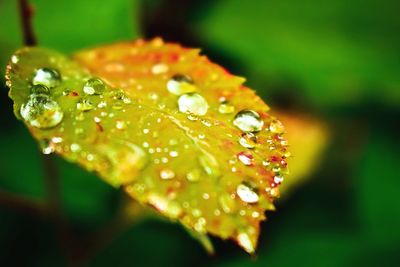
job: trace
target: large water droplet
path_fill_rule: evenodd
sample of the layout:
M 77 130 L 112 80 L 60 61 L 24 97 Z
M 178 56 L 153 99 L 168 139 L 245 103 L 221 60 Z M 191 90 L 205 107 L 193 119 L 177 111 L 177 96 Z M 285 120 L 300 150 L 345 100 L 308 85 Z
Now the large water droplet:
M 193 93 L 188 93 L 181 95 L 178 100 L 178 103 L 179 111 L 183 113 L 190 113 L 201 116 L 206 114 L 208 110 L 208 104 L 205 98 L 200 95 L 201 94 Z
M 264 124 L 264 123 L 261 119 L 259 114 L 257 112 L 250 110 L 243 110 L 239 112 L 238 112 L 235 117 L 233 121 L 233 124 L 240 129 L 245 132 L 257 132 L 261 130 Z
M 237 186 L 236 192 L 240 199 L 245 202 L 248 203 L 254 203 L 258 202 L 259 198 L 258 194 L 257 194 L 251 186 L 246 183 L 242 183 Z
M 100 94 L 105 90 L 105 86 L 103 81 L 97 78 L 90 78 L 85 84 L 83 88 L 84 93 L 88 95 Z
M 274 133 L 283 133 L 285 130 L 284 126 L 279 120 L 275 120 L 271 122 L 269 126 L 269 130 Z
M 50 88 L 57 86 L 60 82 L 61 81 L 61 77 L 58 71 L 54 69 L 48 68 L 41 68 L 36 70 L 32 79 L 32 84 L 35 85 L 41 84 Z
M 255 147 L 257 143 L 257 137 L 252 133 L 244 133 L 239 139 L 239 144 L 246 148 L 251 148 L 249 149 L 255 148 Z
M 20 113 L 23 119 L 32 126 L 43 129 L 55 127 L 57 125 L 62 121 L 64 115 L 58 103 L 50 98 L 48 95 L 40 94 L 34 94 L 29 97 L 28 103 L 23 104 L 20 109 Z
M 186 93 L 195 92 L 197 88 L 193 85 L 193 81 L 191 77 L 187 75 L 179 74 L 175 74 L 167 83 L 167 88 L 169 92 L 176 95 L 180 95 Z

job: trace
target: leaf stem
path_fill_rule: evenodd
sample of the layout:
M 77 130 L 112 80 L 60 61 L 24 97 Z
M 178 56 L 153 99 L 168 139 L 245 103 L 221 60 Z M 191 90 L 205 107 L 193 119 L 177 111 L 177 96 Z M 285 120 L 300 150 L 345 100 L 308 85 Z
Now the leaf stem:
M 0 206 L 5 208 L 9 208 L 15 211 L 19 211 L 26 214 L 26 213 L 37 216 L 41 216 L 47 213 L 48 211 L 47 206 L 40 202 L 35 200 L 23 197 L 19 195 L 17 195 L 1 190 L 0 191 Z
M 33 11 L 34 11 L 32 6 L 28 3 L 28 0 L 19 0 L 19 7 L 21 23 L 23 34 L 24 44 L 28 46 L 34 46 L 37 44 L 36 37 L 34 32 L 32 23 Z

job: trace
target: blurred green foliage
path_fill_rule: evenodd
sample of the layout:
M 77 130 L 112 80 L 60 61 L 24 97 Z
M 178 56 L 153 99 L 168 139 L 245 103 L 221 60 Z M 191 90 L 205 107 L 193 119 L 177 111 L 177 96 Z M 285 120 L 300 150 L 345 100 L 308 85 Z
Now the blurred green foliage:
M 233 244 L 215 239 L 217 255 L 211 258 L 179 226 L 161 222 L 144 222 L 129 228 L 114 238 L 110 244 L 93 256 L 88 266 L 375 266 L 398 266 L 400 262 L 400 210 L 397 206 L 397 197 L 400 189 L 399 142 L 398 118 L 400 114 L 400 21 L 398 0 L 378 0 L 353 1 L 335 0 L 278 1 L 274 0 L 256 1 L 225 0 L 213 1 L 159 0 L 155 1 L 137 0 L 95 1 L 61 0 L 57 1 L 31 0 L 35 7 L 35 30 L 41 45 L 68 52 L 102 43 L 145 36 L 161 35 L 170 40 L 201 47 L 212 59 L 239 74 L 247 77 L 249 86 L 257 89 L 271 106 L 295 112 L 309 113 L 330 125 L 332 140 L 318 167 L 310 176 L 309 182 L 302 185 L 276 205 L 279 211 L 269 216 L 269 221 L 264 224 L 257 259 L 252 259 Z M 6 87 L 0 93 L 0 189 L 39 199 L 45 198 L 41 158 L 34 142 L 25 128 L 14 119 Z M 66 266 L 67 262 L 57 239 L 54 228 L 49 221 L 0 207 L 0 266 Z M 99 227 L 112 218 L 121 202 L 120 193 L 90 174 L 61 160 L 56 160 L 61 175 L 63 207 L 75 232 L 83 235 Z M 0 61 L 2 70 L 12 52 L 22 45 L 16 0 L 0 0 Z

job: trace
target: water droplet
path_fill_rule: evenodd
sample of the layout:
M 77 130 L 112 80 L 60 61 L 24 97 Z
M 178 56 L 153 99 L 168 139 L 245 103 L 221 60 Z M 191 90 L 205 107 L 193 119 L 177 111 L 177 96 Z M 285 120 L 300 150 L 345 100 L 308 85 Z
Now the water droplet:
M 235 201 L 231 196 L 231 195 L 225 193 L 218 197 L 218 202 L 220 206 L 225 213 L 231 213 L 235 211 L 236 210 L 236 206 Z
M 251 154 L 247 152 L 241 152 L 237 154 L 237 157 L 244 165 L 249 166 L 253 164 L 253 158 L 252 154 Z
M 211 127 L 212 125 L 211 121 L 204 119 L 203 120 L 202 118 L 201 123 L 207 127 Z
M 271 122 L 269 126 L 269 130 L 274 133 L 283 133 L 285 130 L 284 126 L 279 120 L 275 120 Z
M 199 117 L 193 114 L 188 114 L 187 118 L 191 121 L 196 121 L 200 118 Z
M 153 65 L 151 69 L 152 73 L 156 75 L 159 74 L 165 73 L 167 72 L 169 68 L 168 65 L 167 65 L 163 63 L 160 63 Z
M 236 192 L 240 199 L 245 202 L 248 203 L 254 203 L 258 202 L 259 198 L 258 194 L 256 193 L 252 187 L 251 187 L 246 183 L 242 183 L 237 186 Z
M 178 100 L 178 103 L 179 111 L 183 113 L 192 113 L 192 114 L 201 116 L 206 114 L 208 110 L 208 104 L 204 97 L 196 93 L 188 93 L 181 95 Z
M 76 106 L 78 110 L 83 111 L 89 111 L 93 109 L 94 107 L 94 106 L 91 102 L 91 101 L 85 98 L 81 98 L 77 103 L 78 104 Z
M 197 221 L 194 225 L 195 232 L 196 231 L 200 233 L 206 233 L 206 219 L 202 217 L 197 220 Z
M 205 151 L 201 151 L 203 152 L 199 155 L 199 162 L 202 167 L 207 174 L 212 177 L 219 177 L 221 174 L 220 168 L 218 162 L 214 156 Z
M 175 74 L 167 83 L 167 88 L 170 93 L 177 95 L 181 95 L 185 93 L 195 92 L 197 88 L 193 85 L 193 81 L 191 77 L 187 75 L 179 74 Z
M 257 136 L 256 136 L 252 133 L 243 133 L 239 139 L 240 146 L 241 145 L 246 148 L 251 148 L 249 149 L 255 148 L 255 147 L 257 143 Z
M 54 146 L 49 140 L 45 139 L 39 142 L 39 144 L 42 150 L 42 153 L 47 155 L 53 153 L 55 151 L 55 147 Z
M 281 184 L 279 183 L 283 182 L 284 179 L 283 176 L 274 176 L 274 182 L 277 184 Z
M 199 169 L 195 169 L 187 173 L 186 177 L 188 181 L 193 182 L 198 182 L 200 180 L 201 174 L 200 170 Z
M 280 192 L 278 188 L 276 186 L 275 188 L 269 189 L 269 192 L 272 197 L 278 197 L 280 196 Z
M 122 130 L 126 129 L 127 126 L 126 125 L 125 121 L 121 120 L 117 120 L 116 123 L 116 127 L 118 130 Z
M 103 108 L 107 107 L 107 102 L 105 101 L 100 101 L 98 105 L 97 103 L 97 107 L 99 108 Z
M 163 168 L 160 172 L 160 178 L 164 180 L 168 180 L 174 178 L 175 176 L 175 175 L 174 171 L 168 168 L 164 169 Z
M 64 96 L 68 96 L 71 92 L 72 91 L 68 89 L 64 89 L 66 90 L 63 90 L 62 95 Z
M 59 105 L 56 101 L 52 100 L 49 96 L 41 94 L 37 95 L 35 94 L 30 96 L 27 102 L 21 106 L 20 111 L 22 118 L 32 126 L 43 129 L 55 127 L 57 125 L 62 121 L 64 114 Z
M 179 155 L 177 151 L 170 151 L 169 154 L 171 157 L 178 157 L 178 155 Z
M 85 84 L 83 88 L 84 93 L 88 95 L 100 94 L 105 90 L 105 86 L 103 81 L 97 78 L 90 78 Z
M 254 244 L 253 243 L 250 238 L 248 234 L 244 232 L 242 232 L 238 234 L 237 239 L 238 244 L 247 252 L 250 253 L 250 254 L 255 252 Z
M 72 143 L 70 146 L 70 148 L 71 152 L 75 153 L 80 151 L 81 150 L 81 146 L 80 145 L 76 143 Z
M 17 64 L 19 60 L 18 56 L 14 55 L 11 57 L 11 62 L 15 64 Z
M 224 114 L 229 114 L 234 112 L 235 108 L 235 107 L 228 102 L 227 101 L 223 101 L 219 106 L 218 109 L 219 113 Z
M 38 94 L 49 95 L 50 93 L 50 92 L 49 88 L 43 85 L 39 84 L 35 85 L 33 85 L 31 89 L 31 94 Z
M 41 84 L 50 88 L 57 86 L 60 82 L 61 81 L 61 77 L 58 71 L 54 69 L 48 68 L 41 68 L 36 70 L 32 79 L 32 84 L 35 85 Z
M 166 199 L 166 198 L 154 193 L 150 193 L 148 197 L 148 203 L 154 207 L 159 211 L 169 217 L 174 219 L 179 217 L 182 213 L 182 207 L 177 202 L 170 200 Z
M 238 112 L 235 117 L 233 121 L 233 124 L 240 129 L 245 132 L 257 132 L 261 130 L 264 124 L 264 123 L 261 119 L 259 114 L 257 112 L 250 110 L 243 110 L 239 112 Z
M 54 137 L 51 139 L 52 143 L 59 144 L 57 143 L 62 143 L 63 139 L 62 137 Z

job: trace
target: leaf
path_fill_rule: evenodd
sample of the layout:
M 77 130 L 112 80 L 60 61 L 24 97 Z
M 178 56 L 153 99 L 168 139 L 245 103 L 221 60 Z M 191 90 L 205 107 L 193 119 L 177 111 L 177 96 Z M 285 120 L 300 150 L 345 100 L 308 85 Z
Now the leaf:
M 274 210 L 273 199 L 279 195 L 278 187 L 287 171 L 286 156 L 286 142 L 283 138 L 284 126 L 266 112 L 270 109 L 253 91 L 242 85 L 244 79 L 231 74 L 205 57 L 198 55 L 199 50 L 184 48 L 176 44 L 164 44 L 160 38 L 148 42 L 142 41 L 118 43 L 77 53 L 72 60 L 56 52 L 42 48 L 23 48 L 14 54 L 7 69 L 6 78 L 14 104 L 15 115 L 24 121 L 31 133 L 40 142 L 43 153 L 56 153 L 67 159 L 95 172 L 107 182 L 116 187 L 122 186 L 129 195 L 139 202 L 151 206 L 169 219 L 180 222 L 210 249 L 206 234 L 233 239 L 249 253 L 254 253 L 260 229 L 260 221 L 265 220 L 265 210 Z

